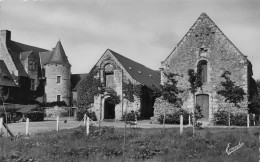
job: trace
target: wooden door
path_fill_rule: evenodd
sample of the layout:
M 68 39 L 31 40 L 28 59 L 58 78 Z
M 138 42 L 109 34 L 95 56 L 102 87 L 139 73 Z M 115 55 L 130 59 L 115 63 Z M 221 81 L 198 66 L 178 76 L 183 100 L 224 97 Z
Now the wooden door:
M 205 117 L 201 118 L 203 119 L 201 120 L 208 121 L 209 117 L 209 96 L 205 94 L 199 94 L 201 95 L 197 95 L 196 98 L 196 104 L 197 104 L 201 107 L 203 116 Z

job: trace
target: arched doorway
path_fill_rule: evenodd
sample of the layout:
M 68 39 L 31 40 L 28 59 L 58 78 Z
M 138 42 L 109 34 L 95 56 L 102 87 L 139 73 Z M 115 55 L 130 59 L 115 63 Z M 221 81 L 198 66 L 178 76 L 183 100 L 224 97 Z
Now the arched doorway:
M 109 98 L 107 98 L 106 100 L 105 98 L 104 107 L 104 119 L 115 119 L 115 104 L 113 104 L 109 103 Z
M 200 106 L 202 110 L 203 117 L 202 120 L 204 121 L 208 121 L 209 119 L 209 95 L 205 94 L 198 94 L 200 95 L 196 95 L 196 104 Z

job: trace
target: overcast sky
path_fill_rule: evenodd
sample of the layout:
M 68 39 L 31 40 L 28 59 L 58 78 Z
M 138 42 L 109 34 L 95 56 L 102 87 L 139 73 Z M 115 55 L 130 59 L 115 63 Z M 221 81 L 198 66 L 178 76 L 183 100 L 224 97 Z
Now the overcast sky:
M 238 48 L 243 54 L 248 56 L 253 65 L 254 79 L 260 79 L 260 12 L 260 0 L 108 0 L 87 0 L 83 1 L 61 0 L 24 1 L 20 0 L 0 0 L 0 29 L 9 29 L 12 33 L 12 40 L 50 50 L 54 48 L 59 38 L 72 65 L 72 73 L 87 73 L 95 64 L 105 51 L 109 48 L 125 56 L 146 66 L 156 70 L 160 67 L 160 63 L 166 58 L 193 24 L 202 12 L 206 13 Z

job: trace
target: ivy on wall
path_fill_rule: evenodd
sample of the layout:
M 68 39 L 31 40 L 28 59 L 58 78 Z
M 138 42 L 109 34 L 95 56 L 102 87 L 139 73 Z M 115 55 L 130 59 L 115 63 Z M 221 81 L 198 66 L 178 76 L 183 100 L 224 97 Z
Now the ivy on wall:
M 123 82 L 123 94 L 125 94 L 125 98 L 131 102 L 134 102 L 134 96 L 138 97 L 139 99 L 142 94 L 142 89 L 143 85 L 139 84 L 133 85 L 135 84 L 132 84 L 129 80 L 128 83 Z
M 93 103 L 94 103 L 94 96 L 100 93 L 101 89 L 97 88 L 102 86 L 100 80 L 95 78 L 96 74 L 97 74 L 97 70 L 93 70 L 93 68 L 90 73 L 79 83 L 79 86 L 77 92 L 77 107 L 82 108 L 89 108 L 90 104 Z

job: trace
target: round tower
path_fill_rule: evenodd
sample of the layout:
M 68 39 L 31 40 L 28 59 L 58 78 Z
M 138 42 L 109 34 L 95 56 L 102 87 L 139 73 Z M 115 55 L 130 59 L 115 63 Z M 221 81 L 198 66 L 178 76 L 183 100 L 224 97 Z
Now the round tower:
M 69 63 L 66 55 L 60 41 L 59 41 L 56 46 L 53 50 L 48 63 L 44 65 L 45 72 L 46 84 L 45 86 L 46 102 L 65 101 L 67 105 L 70 105 L 70 98 L 71 92 L 70 94 L 71 86 L 71 67 L 70 63 Z

